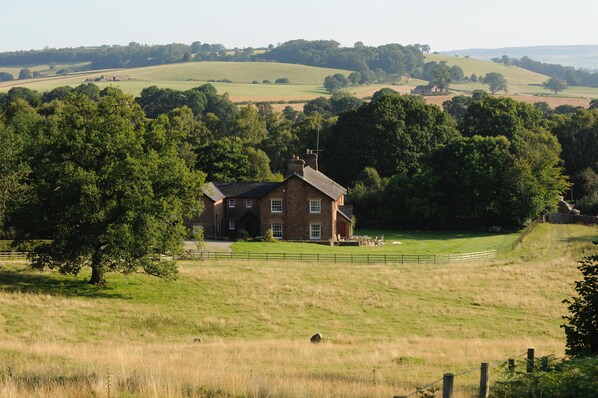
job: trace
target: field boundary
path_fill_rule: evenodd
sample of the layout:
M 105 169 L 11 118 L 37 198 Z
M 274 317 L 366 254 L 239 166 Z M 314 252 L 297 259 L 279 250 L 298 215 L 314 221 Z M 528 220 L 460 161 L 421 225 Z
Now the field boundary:
M 188 253 L 179 259 L 220 260 L 271 261 L 269 260 L 284 261 L 313 262 L 344 263 L 373 264 L 387 264 L 391 263 L 408 264 L 414 263 L 421 264 L 450 263 L 455 263 L 494 259 L 497 257 L 497 250 L 493 249 L 491 250 L 467 253 L 443 254 L 353 254 L 321 253 L 279 253 L 257 252 L 229 252 L 203 251 L 195 253 Z

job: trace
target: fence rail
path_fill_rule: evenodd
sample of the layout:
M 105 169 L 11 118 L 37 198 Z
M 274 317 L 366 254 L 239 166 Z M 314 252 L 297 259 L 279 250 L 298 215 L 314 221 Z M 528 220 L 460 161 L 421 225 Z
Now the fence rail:
M 27 252 L 20 252 L 4 251 L 0 251 L 0 258 L 26 258 L 29 253 Z
M 255 260 L 268 261 L 272 260 L 281 261 L 318 262 L 344 263 L 379 264 L 396 263 L 405 264 L 416 263 L 421 264 L 463 262 L 483 260 L 496 258 L 497 254 L 496 250 L 483 251 L 470 253 L 450 254 L 343 254 L 335 253 L 266 253 L 246 252 L 225 252 L 205 251 L 194 253 L 189 253 L 186 257 L 201 260 Z

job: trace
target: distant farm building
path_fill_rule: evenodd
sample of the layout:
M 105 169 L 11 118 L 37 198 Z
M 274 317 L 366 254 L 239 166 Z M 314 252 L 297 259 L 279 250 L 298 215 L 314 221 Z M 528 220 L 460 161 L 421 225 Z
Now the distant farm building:
M 127 75 L 102 75 L 98 77 L 90 78 L 86 79 L 86 82 L 111 82 L 120 81 L 131 80 L 129 76 Z
M 430 95 L 438 93 L 441 91 L 435 86 L 437 85 L 430 84 L 426 85 L 420 85 L 415 88 L 415 89 L 411 90 L 411 94 L 424 95 Z

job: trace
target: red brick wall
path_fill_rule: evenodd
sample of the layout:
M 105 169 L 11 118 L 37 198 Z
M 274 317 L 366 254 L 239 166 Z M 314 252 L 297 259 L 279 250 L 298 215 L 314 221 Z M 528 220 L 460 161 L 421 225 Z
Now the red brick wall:
M 321 224 L 321 240 L 330 241 L 336 234 L 336 217 L 337 205 L 333 200 L 298 177 L 294 177 L 287 180 L 278 187 L 260 199 L 261 227 L 262 233 L 269 229 L 273 223 L 281 223 L 283 227 L 283 240 L 310 240 L 310 224 Z M 283 207 L 282 213 L 271 213 L 271 199 L 282 199 Z M 309 200 L 321 200 L 321 214 L 310 214 Z

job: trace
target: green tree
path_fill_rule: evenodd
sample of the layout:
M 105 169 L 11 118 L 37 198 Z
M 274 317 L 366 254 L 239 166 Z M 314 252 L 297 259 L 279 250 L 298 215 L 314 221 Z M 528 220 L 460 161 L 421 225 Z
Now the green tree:
M 265 138 L 267 134 L 266 125 L 265 121 L 261 120 L 259 116 L 256 107 L 251 104 L 240 108 L 238 116 L 234 122 L 233 133 L 234 136 L 239 138 L 243 144 L 256 145 L 260 144 Z
M 115 271 L 127 273 L 141 270 L 154 276 L 171 277 L 176 276 L 176 264 L 172 261 L 158 261 L 159 253 L 178 253 L 182 248 L 182 241 L 186 233 L 182 219 L 198 211 L 203 175 L 190 171 L 177 155 L 180 138 L 163 129 L 145 130 L 145 115 L 132 98 L 124 95 L 118 89 L 107 92 L 96 102 L 83 95 L 70 96 L 65 102 L 56 102 L 44 112 L 47 116 L 36 139 L 36 145 L 30 147 L 31 184 L 10 218 L 20 240 L 39 238 L 44 230 L 48 239 L 33 256 L 32 263 L 33 268 L 58 268 L 61 273 L 77 274 L 83 267 L 91 266 L 90 284 L 104 285 L 106 272 Z
M 18 79 L 20 80 L 27 79 L 31 79 L 33 76 L 30 70 L 26 68 L 24 68 L 20 70 Z
M 420 97 L 399 95 L 389 92 L 381 95 L 374 95 L 375 99 L 357 109 L 341 114 L 336 124 L 332 126 L 329 137 L 325 140 L 324 150 L 325 158 L 322 162 L 322 167 L 328 175 L 345 186 L 350 186 L 352 181 L 367 167 L 374 167 L 384 179 L 398 173 L 411 174 L 419 167 L 422 157 L 430 154 L 433 149 L 450 141 L 459 136 L 452 118 L 438 107 L 426 104 Z
M 2 71 L 1 73 L 0 71 L 0 81 L 12 81 L 14 78 L 15 77 L 11 74 L 7 72 Z
M 17 135 L 14 130 L 3 123 L 0 118 L 0 237 L 4 236 L 4 217 L 8 204 L 15 201 L 24 191 L 25 187 L 25 178 L 29 171 L 29 167 L 25 161 L 23 153 L 26 141 L 23 133 Z
M 555 134 L 559 141 L 562 148 L 562 157 L 564 164 L 566 174 L 572 177 L 574 194 L 578 200 L 584 193 L 583 189 L 579 189 L 579 197 L 577 194 L 578 188 L 583 185 L 579 175 L 583 170 L 598 163 L 598 109 L 594 110 L 577 109 L 574 113 L 570 113 L 562 115 L 553 115 L 551 119 L 551 131 Z
M 598 255 L 592 255 L 586 257 L 580 261 L 579 269 L 583 275 L 583 280 L 576 282 L 575 289 L 578 295 L 570 300 L 563 300 L 567 304 L 570 315 L 565 316 L 567 323 L 563 325 L 567 339 L 567 343 L 566 354 L 573 356 L 589 356 L 594 357 L 598 356 Z
M 220 181 L 224 182 L 243 181 L 248 181 L 252 180 L 252 175 L 251 164 L 244 146 L 238 139 L 225 137 L 217 140 L 210 141 L 196 150 L 197 154 L 197 161 L 196 168 L 206 173 L 208 181 Z
M 350 80 L 342 74 L 338 73 L 330 76 L 325 77 L 323 85 L 329 92 L 335 92 L 346 87 L 350 86 Z
M 507 82 L 502 74 L 495 72 L 490 72 L 484 77 L 483 82 L 484 84 L 488 84 L 490 90 L 492 94 L 494 94 L 499 91 L 508 92 L 508 87 Z
M 507 97 L 485 96 L 478 96 L 479 100 L 473 100 L 469 105 L 463 117 L 463 121 L 460 125 L 460 130 L 464 136 L 472 136 L 476 135 L 487 136 L 496 136 L 503 135 L 511 140 L 517 131 L 524 129 L 535 129 L 542 126 L 542 114 L 531 105 L 523 102 L 516 101 Z
M 451 75 L 451 71 L 447 64 L 443 61 L 438 64 L 432 71 L 433 78 L 432 83 L 438 87 L 442 91 L 447 90 L 452 80 Z
M 464 78 L 464 74 L 463 69 L 456 65 L 452 65 L 454 66 L 451 66 L 449 71 L 450 73 L 451 79 L 455 81 L 462 81 Z
M 555 95 L 564 90 L 567 88 L 567 84 L 563 81 L 561 79 L 554 77 L 552 77 L 542 84 L 545 89 L 552 91 L 556 94 Z

